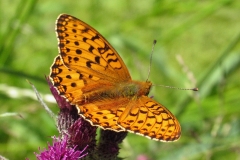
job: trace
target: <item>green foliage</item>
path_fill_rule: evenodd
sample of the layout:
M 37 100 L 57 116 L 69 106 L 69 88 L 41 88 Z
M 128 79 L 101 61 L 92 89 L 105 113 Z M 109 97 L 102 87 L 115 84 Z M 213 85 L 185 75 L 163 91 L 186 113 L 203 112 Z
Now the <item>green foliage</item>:
M 146 155 L 151 159 L 228 159 L 239 159 L 240 123 L 240 83 L 239 79 L 240 71 L 240 32 L 239 27 L 240 1 L 234 0 L 200 1 L 195 0 L 175 1 L 129 1 L 125 0 L 117 1 L 62 1 L 44 0 L 40 1 L 32 0 L 26 1 L 19 0 L 1 1 L 0 10 L 0 100 L 1 104 L 0 111 L 0 155 L 10 159 L 22 159 L 26 158 L 35 159 L 34 152 L 47 147 L 47 142 L 53 141 L 49 136 L 58 135 L 54 122 L 40 105 L 26 79 L 32 82 L 43 96 L 51 109 L 57 114 L 58 110 L 55 104 L 47 97 L 50 93 L 45 77 L 48 73 L 54 58 L 58 53 L 57 42 L 54 29 L 57 16 L 61 13 L 66 13 L 74 16 L 91 25 L 106 37 L 119 53 L 129 68 L 133 79 L 146 81 L 149 65 L 149 60 L 153 39 L 158 41 L 155 47 L 150 77 L 153 84 L 161 84 L 188 88 L 199 87 L 199 92 L 174 90 L 155 86 L 150 95 L 163 104 L 178 118 L 182 127 L 182 136 L 179 141 L 167 143 L 157 142 L 130 133 L 121 146 L 120 156 L 129 159 L 133 159 L 142 154 Z

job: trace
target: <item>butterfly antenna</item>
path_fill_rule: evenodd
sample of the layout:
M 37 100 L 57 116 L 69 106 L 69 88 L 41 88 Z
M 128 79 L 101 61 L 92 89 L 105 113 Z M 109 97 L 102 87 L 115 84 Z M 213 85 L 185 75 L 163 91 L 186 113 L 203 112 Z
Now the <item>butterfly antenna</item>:
M 168 88 L 182 90 L 187 90 L 198 91 L 198 88 L 181 88 L 169 86 L 161 85 L 152 85 L 154 86 L 158 86 Z
M 147 81 L 148 81 L 150 74 L 151 69 L 152 59 L 154 48 L 157 42 L 157 40 L 154 40 L 153 43 L 152 50 L 150 56 L 150 62 L 148 74 L 146 82 Z

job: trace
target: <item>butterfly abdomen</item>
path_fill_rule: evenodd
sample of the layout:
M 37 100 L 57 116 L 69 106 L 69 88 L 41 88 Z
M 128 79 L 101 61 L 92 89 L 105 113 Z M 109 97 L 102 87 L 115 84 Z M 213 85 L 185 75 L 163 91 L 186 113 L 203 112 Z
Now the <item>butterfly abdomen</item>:
M 151 83 L 149 82 L 142 82 L 136 81 L 132 81 L 130 82 L 123 82 L 116 84 L 112 86 L 108 86 L 103 84 L 100 88 L 92 90 L 84 93 L 83 97 L 85 97 L 85 102 L 83 103 L 91 103 L 95 101 L 103 100 L 108 99 L 125 98 L 138 97 L 144 95 L 148 95 L 149 91 L 151 87 Z

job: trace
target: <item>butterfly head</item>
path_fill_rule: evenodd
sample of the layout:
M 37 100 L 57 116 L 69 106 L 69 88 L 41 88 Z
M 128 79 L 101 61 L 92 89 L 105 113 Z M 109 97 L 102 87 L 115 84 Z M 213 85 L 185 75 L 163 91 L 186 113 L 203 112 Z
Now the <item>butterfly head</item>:
M 149 94 L 152 84 L 150 81 L 145 82 L 141 82 L 137 81 L 139 82 L 135 82 L 138 83 L 139 88 L 138 92 L 138 96 L 142 96 L 143 95 L 147 96 Z

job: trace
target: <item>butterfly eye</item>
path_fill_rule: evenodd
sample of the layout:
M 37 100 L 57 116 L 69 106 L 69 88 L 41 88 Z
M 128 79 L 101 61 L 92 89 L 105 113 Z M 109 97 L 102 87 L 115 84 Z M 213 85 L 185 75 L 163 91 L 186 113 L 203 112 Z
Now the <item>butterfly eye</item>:
M 151 87 L 150 86 L 147 90 L 146 88 L 146 97 L 148 95 Z

